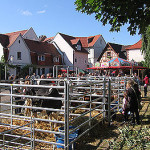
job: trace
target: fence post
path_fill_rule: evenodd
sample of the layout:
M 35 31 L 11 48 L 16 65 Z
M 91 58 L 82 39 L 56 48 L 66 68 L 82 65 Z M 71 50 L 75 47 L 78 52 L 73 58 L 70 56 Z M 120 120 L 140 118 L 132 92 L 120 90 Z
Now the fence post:
M 55 76 L 55 64 L 53 67 L 53 79 Z
M 2 110 L 1 111 L 2 108 L 0 104 L 0 112 L 1 114 Z M 0 122 L 1 124 L 2 120 L 0 117 Z M 1 92 L 1 85 L 0 87 L 0 94 Z M 1 104 L 1 95 L 0 97 L 0 102 Z
M 64 82 L 65 87 L 64 91 L 65 89 L 64 93 L 65 91 L 65 96 L 64 103 L 65 115 L 64 113 L 65 117 L 64 115 L 65 120 L 64 131 L 65 129 L 64 143 L 64 148 L 65 150 L 69 150 L 68 143 L 69 145 L 69 81 L 67 80 L 65 81 Z
M 124 79 L 124 91 L 126 91 L 127 78 L 125 76 Z
M 3 150 L 5 150 L 5 134 L 3 134 Z
M 10 92 L 11 96 L 10 99 L 11 97 L 11 128 L 13 124 L 13 117 L 12 119 L 13 111 L 13 105 L 12 107 L 13 103 L 13 96 L 12 98 L 13 90 L 13 85 L 11 83 L 11 88 Z
M 58 66 L 56 66 L 56 78 L 58 78 Z
M 69 78 L 69 65 L 67 68 L 67 78 Z
M 89 124 L 89 128 L 91 128 L 91 108 L 92 104 L 91 93 L 91 84 L 90 87 L 90 111 L 89 120 L 90 118 Z
M 117 108 L 119 112 L 119 110 L 120 98 L 120 93 L 121 89 L 120 91 L 121 86 L 120 88 L 121 84 L 120 82 L 122 81 L 122 77 L 118 77 L 118 102 L 117 106 L 118 104 Z
M 106 109 L 105 104 L 106 106 L 106 100 L 105 96 L 106 92 L 105 94 L 106 86 L 106 78 L 104 76 L 103 83 L 103 107 L 102 105 L 103 109 L 103 117 L 105 121 L 106 113 Z
M 111 118 L 111 107 L 110 109 L 111 103 L 111 81 L 109 77 L 108 84 L 108 123 L 110 126 Z

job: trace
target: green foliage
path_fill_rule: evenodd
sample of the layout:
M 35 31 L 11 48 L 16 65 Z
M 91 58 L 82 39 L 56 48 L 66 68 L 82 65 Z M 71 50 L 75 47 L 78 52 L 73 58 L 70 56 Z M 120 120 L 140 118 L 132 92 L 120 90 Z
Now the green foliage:
M 26 77 L 24 76 L 29 75 L 29 68 L 32 67 L 33 67 L 33 72 L 35 72 L 36 68 L 34 65 L 27 65 L 22 68 L 21 69 L 20 75 L 23 77 Z
M 141 149 L 139 150 L 144 149 L 149 149 L 150 147 L 150 128 L 148 127 L 141 128 L 140 130 L 133 128 L 128 127 L 130 126 L 126 126 L 122 129 L 119 129 L 120 133 L 121 133 L 118 141 L 118 138 L 117 140 L 113 140 L 109 141 L 109 145 L 110 149 L 116 150 L 120 149 L 120 150 L 124 148 L 125 149 L 136 149 L 134 150 Z
M 88 15 L 92 14 L 96 14 L 95 15 L 96 20 L 101 21 L 105 26 L 108 22 L 111 26 L 110 31 L 120 31 L 120 27 L 127 23 L 129 23 L 128 30 L 132 35 L 136 33 L 137 29 L 139 29 L 139 33 L 144 33 L 145 29 L 150 23 L 150 1 L 148 0 L 142 1 L 144 0 L 123 0 L 125 1 L 119 0 L 75 0 L 76 10 L 80 11 L 83 13 L 87 13 Z
M 145 33 L 142 35 L 142 51 L 144 54 L 145 63 L 144 63 L 146 67 L 149 67 L 150 69 L 150 24 L 146 29 Z

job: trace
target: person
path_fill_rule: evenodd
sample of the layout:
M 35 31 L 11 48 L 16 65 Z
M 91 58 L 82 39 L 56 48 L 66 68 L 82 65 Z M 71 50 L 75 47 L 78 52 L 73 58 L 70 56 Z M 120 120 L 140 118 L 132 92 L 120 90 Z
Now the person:
M 147 90 L 149 82 L 149 79 L 147 75 L 146 74 L 144 80 L 143 78 L 144 84 L 144 95 L 146 98 L 147 94 Z
M 137 83 L 139 88 L 140 88 L 141 82 L 140 77 L 136 74 L 138 73 L 134 73 L 133 78 L 133 80 Z
M 36 77 L 36 74 L 34 72 L 32 76 L 31 75 L 32 84 L 36 84 L 36 79 L 35 81 Z
M 137 84 L 134 80 L 130 80 L 127 82 L 126 91 L 124 95 L 126 100 L 124 108 L 123 107 L 124 113 L 124 117 L 125 121 L 128 121 L 128 114 L 129 110 L 131 114 L 132 123 L 135 123 L 135 114 L 136 116 L 136 120 L 137 124 L 140 124 L 139 112 L 138 108 L 139 110 L 139 102 L 141 94 L 141 92 L 140 92 Z

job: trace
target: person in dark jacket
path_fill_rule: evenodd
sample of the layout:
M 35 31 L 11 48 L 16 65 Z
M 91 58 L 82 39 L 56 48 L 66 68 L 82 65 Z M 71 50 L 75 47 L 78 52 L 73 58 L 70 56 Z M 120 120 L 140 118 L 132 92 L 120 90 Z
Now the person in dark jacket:
M 128 121 L 128 113 L 130 110 L 132 121 L 132 123 L 135 123 L 135 114 L 136 116 L 136 120 L 137 124 L 140 124 L 139 112 L 138 107 L 139 109 L 139 101 L 141 93 L 138 88 L 137 82 L 136 84 L 134 80 L 129 80 L 127 83 L 127 87 L 125 88 L 127 88 L 126 92 L 125 96 L 126 94 L 126 101 L 124 109 L 124 113 L 125 121 Z M 127 105 L 128 103 L 128 107 Z

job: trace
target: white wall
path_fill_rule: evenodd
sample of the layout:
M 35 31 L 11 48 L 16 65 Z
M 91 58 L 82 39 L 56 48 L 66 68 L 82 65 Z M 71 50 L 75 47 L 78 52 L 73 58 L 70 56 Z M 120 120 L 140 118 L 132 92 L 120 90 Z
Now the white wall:
M 145 61 L 144 60 L 144 55 L 143 55 L 141 50 L 139 49 L 136 49 L 132 50 L 128 50 L 128 58 L 130 62 L 132 59 L 137 62 Z
M 64 63 L 68 66 L 73 66 L 73 50 L 71 46 L 65 41 L 59 33 L 55 36 L 54 41 L 62 52 L 64 52 Z
M 28 39 L 32 40 L 39 41 L 39 40 L 36 34 L 33 29 L 34 28 L 30 28 L 23 36 L 24 39 Z
M 22 65 L 31 64 L 31 61 L 30 52 L 26 46 L 24 42 L 24 41 L 21 36 L 19 36 L 14 43 L 10 46 L 9 51 L 9 55 L 8 59 L 10 59 L 10 56 L 13 56 L 13 60 L 12 64 L 17 65 L 17 64 Z M 21 52 L 21 60 L 17 60 L 17 52 Z M 20 44 L 19 42 L 20 39 Z
M 1 61 L 1 57 L 3 56 L 3 47 L 0 42 L 0 59 Z

